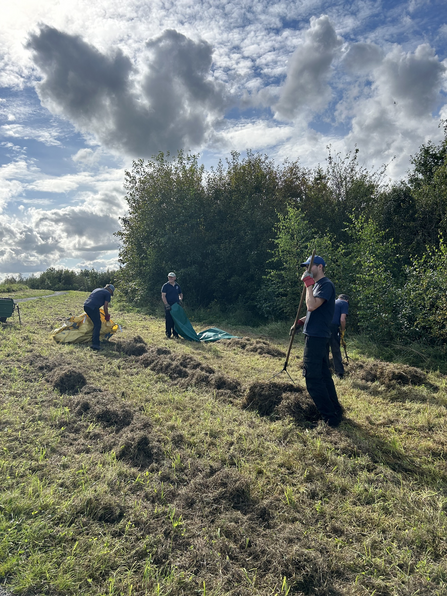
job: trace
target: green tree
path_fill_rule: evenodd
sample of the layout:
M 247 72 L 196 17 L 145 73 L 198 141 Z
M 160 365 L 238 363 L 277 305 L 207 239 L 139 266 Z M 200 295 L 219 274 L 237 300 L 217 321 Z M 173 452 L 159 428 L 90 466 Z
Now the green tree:
M 397 254 L 398 246 L 392 239 L 386 239 L 385 231 L 380 231 L 376 222 L 370 218 L 352 216 L 351 224 L 348 229 L 351 239 L 349 246 L 350 268 L 352 278 L 350 294 L 350 300 L 355 322 L 360 331 L 380 340 L 389 340 L 399 332 L 398 314 L 399 310 L 400 290 L 402 284 L 400 262 L 401 257 Z
M 120 273 L 121 287 L 131 298 L 139 301 L 159 299 L 160 288 L 169 270 L 175 270 L 189 304 L 205 306 L 217 300 L 222 307 L 236 306 L 253 310 L 272 242 L 272 229 L 278 218 L 278 212 L 284 211 L 287 200 L 287 176 L 266 157 L 249 153 L 243 160 L 238 153 L 233 153 L 231 159 L 206 173 L 195 155 L 180 153 L 172 160 L 161 154 L 146 163 L 141 161 L 134 162 L 132 172 L 126 173 L 126 185 L 129 213 L 122 220 L 123 228 L 118 234 L 121 240 L 120 258 L 123 268 Z
M 447 238 L 447 122 L 444 122 L 445 137 L 437 146 L 430 141 L 421 147 L 417 155 L 411 158 L 413 169 L 410 173 L 408 180 L 416 205 L 416 215 L 417 231 L 415 241 L 415 247 L 418 254 L 422 255 L 427 245 L 437 246 L 440 235 Z
M 428 247 L 425 253 L 420 257 L 416 257 L 406 271 L 406 280 L 402 292 L 401 306 L 399 316 L 401 330 L 403 339 L 423 341 L 429 343 L 444 343 L 447 339 L 447 245 L 441 235 L 438 248 Z
M 301 210 L 289 206 L 286 215 L 279 215 L 279 221 L 275 228 L 276 232 L 275 247 L 272 251 L 272 257 L 269 262 L 270 268 L 266 276 L 258 299 L 259 307 L 264 314 L 272 318 L 282 318 L 280 316 L 295 317 L 303 286 L 300 279 L 304 270 L 301 264 L 315 249 L 317 254 L 323 257 L 327 263 L 326 274 L 335 285 L 337 293 L 349 293 L 352 283 L 349 274 L 349 256 L 344 245 L 335 241 L 329 234 L 319 235 L 309 223 Z

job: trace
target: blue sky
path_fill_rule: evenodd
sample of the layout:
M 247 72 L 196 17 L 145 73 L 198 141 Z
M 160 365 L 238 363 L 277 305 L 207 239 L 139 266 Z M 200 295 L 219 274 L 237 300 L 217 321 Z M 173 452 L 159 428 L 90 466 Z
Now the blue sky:
M 207 167 L 236 149 L 242 153 L 247 149 L 264 152 L 277 161 L 298 158 L 304 167 L 324 163 L 328 144 L 342 155 L 358 146 L 362 163 L 370 169 L 389 162 L 387 175 L 391 181 L 405 177 L 411 156 L 427 140 L 439 141 L 443 137 L 440 121 L 447 118 L 447 6 L 444 0 L 413 0 L 409 2 L 246 1 L 242 2 L 144 0 L 66 0 L 20 0 L 3 9 L 0 25 L 0 275 L 40 273 L 50 266 L 105 269 L 117 267 L 118 245 L 114 234 L 126 209 L 123 190 L 124 172 L 135 158 L 148 158 L 159 151 L 185 149 L 200 153 Z

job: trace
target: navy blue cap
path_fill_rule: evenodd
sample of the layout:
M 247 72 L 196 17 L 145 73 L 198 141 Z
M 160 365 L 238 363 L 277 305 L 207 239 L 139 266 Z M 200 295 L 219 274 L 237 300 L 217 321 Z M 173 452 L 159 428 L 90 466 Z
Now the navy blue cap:
M 325 268 L 326 264 L 323 258 L 317 255 L 314 257 L 313 264 L 318 265 L 323 265 Z M 301 266 L 307 266 L 310 264 L 311 260 L 312 257 L 310 256 L 305 262 L 301 263 Z

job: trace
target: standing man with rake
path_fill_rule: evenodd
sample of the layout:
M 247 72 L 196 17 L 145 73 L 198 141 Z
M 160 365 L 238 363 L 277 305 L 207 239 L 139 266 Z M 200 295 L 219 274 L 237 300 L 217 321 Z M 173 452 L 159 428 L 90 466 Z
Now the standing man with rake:
M 331 335 L 331 323 L 334 315 L 335 303 L 335 288 L 333 284 L 325 275 L 325 268 L 326 264 L 323 258 L 315 255 L 310 271 L 306 271 L 301 278 L 306 287 L 306 302 L 307 312 L 306 316 L 298 320 L 298 325 L 303 326 L 303 332 L 305 336 L 305 344 L 303 360 L 303 374 L 308 392 L 312 398 L 323 419 L 330 427 L 336 427 L 341 423 L 343 410 L 339 402 L 329 367 L 328 355 L 329 351 L 329 342 Z M 307 266 L 312 262 L 310 258 L 300 266 Z

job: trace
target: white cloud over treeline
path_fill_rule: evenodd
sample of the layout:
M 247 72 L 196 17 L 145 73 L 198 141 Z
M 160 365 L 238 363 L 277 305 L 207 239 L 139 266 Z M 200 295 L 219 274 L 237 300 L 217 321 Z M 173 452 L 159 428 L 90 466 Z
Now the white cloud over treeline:
M 42 76 L 36 87 L 43 105 L 53 113 L 68 119 L 82 132 L 95 135 L 99 142 L 111 149 L 121 150 L 132 156 L 149 156 L 160 151 L 175 151 L 182 148 L 195 149 L 207 143 L 213 131 L 213 123 L 222 117 L 227 102 L 223 85 L 214 80 L 211 74 L 212 48 L 206 41 L 194 41 L 173 30 L 168 30 L 158 37 L 149 41 L 142 50 L 145 56 L 138 69 L 120 49 L 104 54 L 78 36 L 61 32 L 44 24 L 37 33 L 31 35 L 27 45 Z

